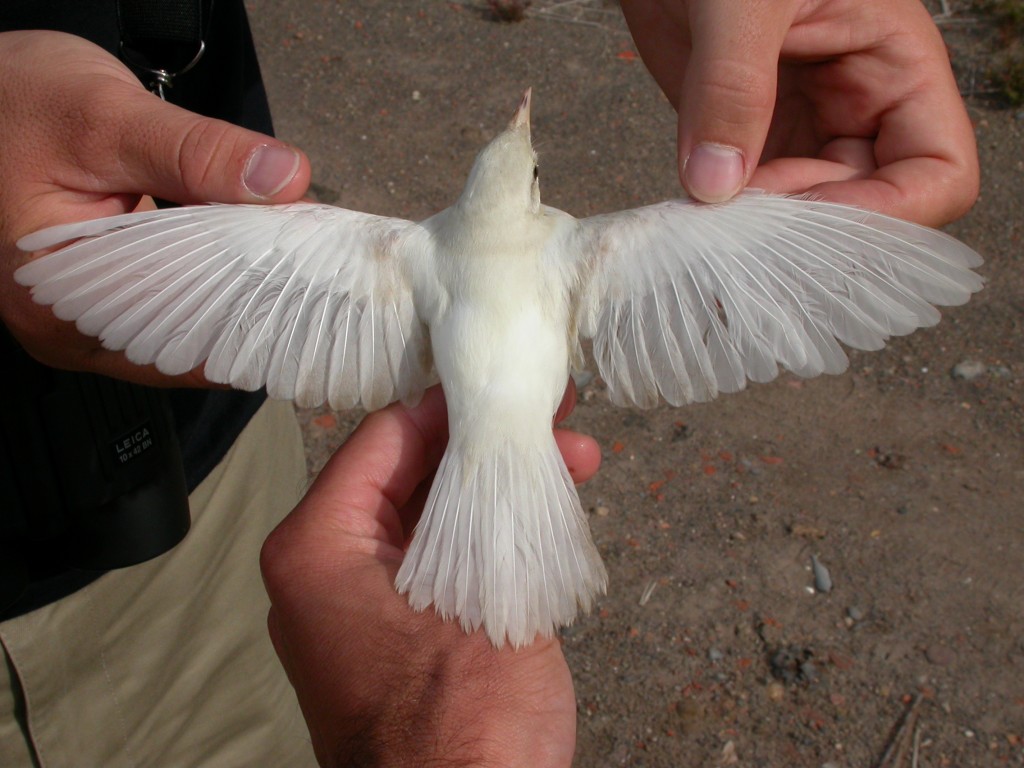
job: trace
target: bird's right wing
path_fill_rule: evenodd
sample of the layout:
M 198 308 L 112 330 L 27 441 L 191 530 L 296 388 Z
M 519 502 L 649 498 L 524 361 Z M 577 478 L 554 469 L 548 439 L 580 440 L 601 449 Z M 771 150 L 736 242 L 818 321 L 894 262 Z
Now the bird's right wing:
M 432 361 L 426 327 L 417 314 L 413 286 L 416 274 L 431 275 L 432 248 L 428 234 L 418 224 L 324 205 L 298 204 L 281 206 L 213 205 L 152 211 L 54 227 L 22 238 L 18 247 L 35 251 L 84 237 L 17 270 L 16 281 L 31 287 L 35 301 L 52 306 L 57 317 L 75 321 L 82 332 L 98 337 L 106 348 L 124 351 L 129 359 L 173 375 L 189 371 L 206 360 L 205 375 L 212 381 L 252 391 L 266 385 L 269 395 L 312 407 L 327 401 L 336 409 L 360 404 L 372 410 L 397 399 L 415 401 L 431 381 Z
M 776 377 L 780 365 L 801 376 L 841 372 L 848 360 L 838 341 L 857 349 L 880 349 L 887 338 L 938 322 L 939 314 L 933 305 L 959 305 L 982 286 L 981 277 L 969 270 L 982 262 L 973 250 L 941 232 L 861 209 L 810 199 L 748 192 L 727 203 L 707 206 L 683 199 L 586 219 L 569 228 L 552 251 L 576 296 L 576 320 L 580 337 L 594 339 L 594 355 L 613 402 L 650 407 L 661 397 L 675 405 L 708 399 L 743 388 L 748 380 L 763 382 Z

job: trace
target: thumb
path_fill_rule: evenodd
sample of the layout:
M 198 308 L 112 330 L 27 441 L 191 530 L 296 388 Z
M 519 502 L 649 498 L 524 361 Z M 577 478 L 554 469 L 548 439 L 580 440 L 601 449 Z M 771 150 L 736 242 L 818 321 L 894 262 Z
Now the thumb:
M 238 203 L 269 202 L 288 202 L 298 199 L 308 187 L 310 176 L 309 160 L 298 150 L 274 138 L 218 120 L 201 116 L 165 102 L 142 88 L 122 86 L 126 92 L 120 97 L 116 133 L 117 157 L 105 152 L 95 161 L 104 167 L 93 172 L 109 189 L 104 191 L 148 194 L 181 203 L 215 202 Z
M 691 5 L 689 20 L 692 48 L 682 85 L 679 113 L 679 138 L 680 174 L 683 185 L 694 198 L 706 202 L 718 202 L 730 199 L 742 189 L 756 168 L 772 118 L 776 94 L 779 53 L 791 19 L 778 2 L 739 0 L 715 0 Z
M 108 215 L 132 209 L 140 196 L 150 195 L 181 203 L 216 202 L 290 202 L 301 197 L 310 180 L 309 162 L 301 152 L 269 136 L 199 115 L 165 102 L 147 91 L 123 64 L 101 48 L 75 35 L 40 30 L 0 32 L 0 144 L 18 148 L 18 152 L 0 152 L 0 173 L 6 181 L 0 191 L 0 230 L 7 241 L 47 225 Z

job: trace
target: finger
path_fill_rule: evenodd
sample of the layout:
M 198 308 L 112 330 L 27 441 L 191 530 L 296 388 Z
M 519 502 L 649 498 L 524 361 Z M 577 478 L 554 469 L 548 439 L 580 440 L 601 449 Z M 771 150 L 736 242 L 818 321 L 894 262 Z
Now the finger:
M 856 177 L 846 181 L 825 181 L 810 190 L 830 200 L 855 205 L 932 226 L 939 226 L 962 216 L 973 204 L 979 194 L 980 174 L 974 132 L 950 73 L 948 81 L 943 88 L 918 88 L 883 115 L 874 148 L 878 169 L 866 177 Z
M 163 101 L 141 88 L 114 81 L 109 83 L 99 102 L 116 99 L 118 109 L 105 118 L 85 136 L 74 133 L 66 137 L 66 146 L 76 147 L 76 157 L 98 181 L 99 191 L 109 191 L 146 193 L 180 203 L 216 202 L 235 203 L 288 202 L 298 199 L 306 190 L 309 180 L 309 162 L 301 152 L 271 137 L 218 120 L 203 117 Z M 89 150 L 98 143 L 119 148 L 115 157 L 111 153 Z M 65 130 L 76 131 L 76 126 L 68 125 Z
M 819 150 L 817 157 L 779 157 L 760 164 L 750 179 L 749 186 L 777 193 L 803 193 L 812 188 L 831 182 L 843 182 L 870 177 L 878 168 L 874 152 L 874 139 L 843 137 L 831 141 Z
M 707 202 L 720 202 L 731 198 L 743 188 L 755 168 L 763 148 L 774 110 L 780 49 L 792 21 L 792 3 L 742 0 L 716 0 L 692 5 L 689 19 L 692 51 L 683 81 L 679 107 L 679 152 L 682 159 L 680 172 L 684 186 L 694 198 Z
M 829 140 L 815 151 L 815 158 L 779 156 L 757 169 L 750 185 L 778 191 L 810 191 L 832 201 L 852 204 L 934 226 L 941 225 L 965 213 L 975 201 L 979 187 L 978 160 L 974 132 L 955 81 L 942 37 L 924 6 L 915 0 L 906 0 L 885 9 L 882 20 L 872 17 L 881 11 L 866 4 L 849 6 L 850 16 L 840 21 L 850 30 L 844 56 L 835 57 L 835 35 L 825 34 L 821 25 L 807 24 L 787 37 L 788 55 L 821 62 L 804 83 L 818 110 L 818 130 Z
M 571 476 L 574 482 L 578 484 L 588 480 L 598 471 L 601 461 L 601 452 L 599 444 L 591 436 L 561 429 L 555 431 L 555 439 Z
M 33 103 L 48 116 L 38 126 L 37 152 L 56 148 L 57 156 L 37 157 L 51 173 L 51 183 L 60 188 L 111 195 L 149 194 L 179 203 L 214 202 L 289 202 L 298 199 L 308 186 L 310 165 L 301 152 L 269 136 L 196 114 L 168 103 L 147 91 L 125 67 L 96 45 L 76 36 L 51 31 L 19 35 L 14 52 L 8 51 L 11 72 L 7 89 L 19 103 Z M 60 51 L 58 72 L 51 63 L 54 49 Z M 12 119 L 24 118 L 24 108 L 13 113 Z
M 101 48 L 77 36 L 53 31 L 8 32 L 0 49 L 0 68 L 4 73 L 3 101 L 6 108 L 0 110 L 0 132 L 23 139 L 18 156 L 4 158 L 5 170 L 17 173 L 18 194 L 27 202 L 55 193 L 63 193 L 60 205 L 26 205 L 11 222 L 4 222 L 12 239 L 42 227 L 66 221 L 130 211 L 140 195 L 147 194 L 182 203 L 209 202 L 289 202 L 299 198 L 309 183 L 309 163 L 302 153 L 269 136 L 198 115 L 167 103 L 147 91 L 127 68 Z
M 403 551 L 407 548 L 416 527 L 426 506 L 434 480 L 435 474 L 430 474 L 419 484 L 407 501 L 398 511 L 401 522 L 402 534 L 402 542 L 401 547 Z
M 380 544 L 387 543 L 400 548 L 404 537 L 398 511 L 406 505 L 421 483 L 435 471 L 447 441 L 447 410 L 440 387 L 433 387 L 426 392 L 420 404 L 410 409 L 398 403 L 368 415 L 323 469 L 303 501 L 289 517 L 290 525 L 308 527 L 312 535 L 322 535 L 331 529 L 344 531 L 351 545 L 362 547 L 364 551 L 378 553 Z
M 260 553 L 260 567 L 273 603 L 297 577 L 308 581 L 315 572 L 335 582 L 339 569 L 357 571 L 371 563 L 377 576 L 386 575 L 388 560 L 396 570 L 403 553 L 405 537 L 399 511 L 435 469 L 447 439 L 447 413 L 440 387 L 428 389 L 419 405 L 411 409 L 398 404 L 370 414 L 328 462 L 300 503 L 267 538 Z M 392 574 L 381 582 L 390 586 Z
M 575 379 L 569 379 L 561 401 L 554 416 L 553 422 L 556 424 L 566 419 L 571 414 L 575 407 L 577 395 L 575 383 Z
M 600 465 L 601 455 L 600 447 L 591 436 L 557 428 L 554 432 L 556 442 L 574 482 L 578 484 L 590 479 L 597 471 Z M 556 424 L 567 418 L 576 406 L 577 391 L 574 379 L 570 377 L 562 400 L 553 419 Z
M 690 44 L 689 27 L 685 7 L 678 3 L 665 4 L 656 0 L 621 0 L 620 7 L 644 64 L 666 97 L 678 112 L 682 88 L 682 80 L 690 57 Z

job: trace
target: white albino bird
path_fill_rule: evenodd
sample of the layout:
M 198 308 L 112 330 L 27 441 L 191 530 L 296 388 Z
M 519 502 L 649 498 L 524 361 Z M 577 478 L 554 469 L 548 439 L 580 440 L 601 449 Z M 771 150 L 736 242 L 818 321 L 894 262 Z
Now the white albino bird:
M 583 365 L 580 339 L 592 338 L 596 363 L 613 402 L 648 407 L 663 399 L 676 406 L 774 379 L 781 366 L 801 376 L 841 372 L 848 364 L 841 345 L 878 350 L 887 339 L 939 321 L 936 305 L 963 304 L 983 283 L 969 268 L 982 263 L 976 252 L 938 231 L 839 204 L 749 192 L 726 204 L 702 205 L 683 199 L 581 220 L 540 203 L 536 154 L 531 147 L 529 90 L 508 127 L 482 150 L 455 205 L 419 223 L 313 204 L 275 206 L 211 205 L 133 214 L 51 228 L 25 237 L 19 247 L 34 251 L 85 238 L 21 267 L 15 277 L 56 313 L 140 365 L 151 363 L 170 375 L 189 371 L 204 361 L 208 379 L 315 406 L 379 408 L 397 399 L 412 403 L 438 378 L 449 405 L 450 441 L 395 585 L 419 611 L 432 604 L 445 619 L 457 617 L 468 632 L 482 626 L 495 644 L 521 646 L 572 621 L 606 587 L 606 574 L 550 426 L 572 367 Z

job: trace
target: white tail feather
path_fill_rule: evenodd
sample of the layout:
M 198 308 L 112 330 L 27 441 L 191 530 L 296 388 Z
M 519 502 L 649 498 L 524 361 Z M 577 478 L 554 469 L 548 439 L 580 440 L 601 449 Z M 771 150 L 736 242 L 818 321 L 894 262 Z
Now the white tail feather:
M 484 456 L 463 449 L 461 443 L 450 443 L 440 465 L 421 520 L 395 583 L 400 593 L 408 593 L 411 606 L 420 611 L 432 603 L 445 620 L 457 617 L 466 632 L 483 627 L 494 644 L 500 648 L 506 640 L 516 648 L 532 642 L 538 634 L 548 638 L 560 627 L 572 622 L 580 608 L 589 612 L 595 596 L 605 592 L 607 578 L 574 486 L 552 436 L 543 447 L 527 448 L 507 442 L 496 446 Z

